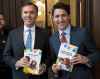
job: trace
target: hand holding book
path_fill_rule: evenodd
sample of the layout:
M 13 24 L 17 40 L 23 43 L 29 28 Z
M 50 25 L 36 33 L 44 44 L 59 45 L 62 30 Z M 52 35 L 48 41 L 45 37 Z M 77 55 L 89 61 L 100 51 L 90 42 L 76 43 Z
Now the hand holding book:
M 32 51 L 27 49 L 24 51 L 24 57 L 28 58 L 27 59 L 27 61 L 28 59 L 30 64 L 27 66 L 28 65 L 24 66 L 23 71 L 25 74 L 39 75 L 43 73 L 46 69 L 45 70 L 46 66 L 45 68 L 43 64 L 40 64 L 41 60 L 42 51 L 39 49 L 33 49 Z
M 23 71 L 25 74 L 39 75 L 43 74 L 46 70 L 46 65 L 45 64 L 41 64 L 39 67 L 39 70 L 35 69 L 37 68 L 32 68 L 28 66 L 24 66 Z
M 68 47 L 66 43 L 62 43 L 59 50 L 57 61 L 56 63 L 59 65 L 60 65 L 60 69 L 63 70 L 65 70 L 71 72 L 73 68 L 73 64 L 72 64 L 71 60 L 76 54 L 78 50 L 78 47 L 74 45 L 70 44 L 69 43 Z
M 89 60 L 87 57 L 80 54 L 76 54 L 71 60 L 71 62 L 73 65 L 78 64 L 86 64 L 90 61 Z
M 15 65 L 16 67 L 16 69 L 26 66 L 30 66 L 28 65 L 30 64 L 28 59 L 25 57 L 23 57 L 17 61 Z
M 56 64 L 53 64 L 52 67 L 52 69 L 55 74 L 59 72 L 58 71 L 60 70 L 60 65 Z

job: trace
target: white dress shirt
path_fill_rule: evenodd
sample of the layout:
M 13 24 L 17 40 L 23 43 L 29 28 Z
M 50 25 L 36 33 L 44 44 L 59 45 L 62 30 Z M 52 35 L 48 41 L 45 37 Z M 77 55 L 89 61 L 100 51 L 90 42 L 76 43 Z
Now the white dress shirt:
M 34 48 L 35 38 L 35 25 L 32 26 L 34 27 L 29 28 L 31 27 L 24 26 L 24 31 L 23 35 L 24 39 L 24 45 L 26 45 L 26 42 L 28 34 L 29 33 L 28 30 L 31 29 L 32 37 L 32 50 Z

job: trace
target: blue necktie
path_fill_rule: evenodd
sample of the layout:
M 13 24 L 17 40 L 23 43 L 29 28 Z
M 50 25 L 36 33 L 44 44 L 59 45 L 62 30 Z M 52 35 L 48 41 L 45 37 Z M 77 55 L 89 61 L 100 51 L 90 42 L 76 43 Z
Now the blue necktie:
M 32 38 L 31 29 L 28 30 L 28 35 L 26 41 L 26 49 L 30 49 L 31 51 L 32 47 Z

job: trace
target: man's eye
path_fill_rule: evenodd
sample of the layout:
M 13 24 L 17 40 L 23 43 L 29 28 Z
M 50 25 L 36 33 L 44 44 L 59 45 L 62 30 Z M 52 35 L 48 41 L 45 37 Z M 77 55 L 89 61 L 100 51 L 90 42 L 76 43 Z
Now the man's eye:
M 32 11 L 29 13 L 33 14 L 36 13 Z
M 31 11 L 29 12 L 24 12 L 25 14 L 30 13 L 30 14 L 34 14 L 36 12 Z
M 24 13 L 26 14 L 29 13 L 25 11 Z
M 54 16 L 57 18 L 60 16 L 58 15 Z
M 64 17 L 68 15 L 63 14 L 62 16 Z

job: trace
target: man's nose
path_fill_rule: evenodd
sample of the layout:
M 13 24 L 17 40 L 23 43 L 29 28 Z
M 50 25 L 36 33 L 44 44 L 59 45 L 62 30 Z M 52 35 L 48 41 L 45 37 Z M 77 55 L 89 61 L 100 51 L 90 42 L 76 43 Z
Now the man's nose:
M 31 16 L 30 12 L 29 14 L 28 12 L 26 16 Z
M 60 22 L 63 21 L 63 17 L 60 16 L 59 19 Z

